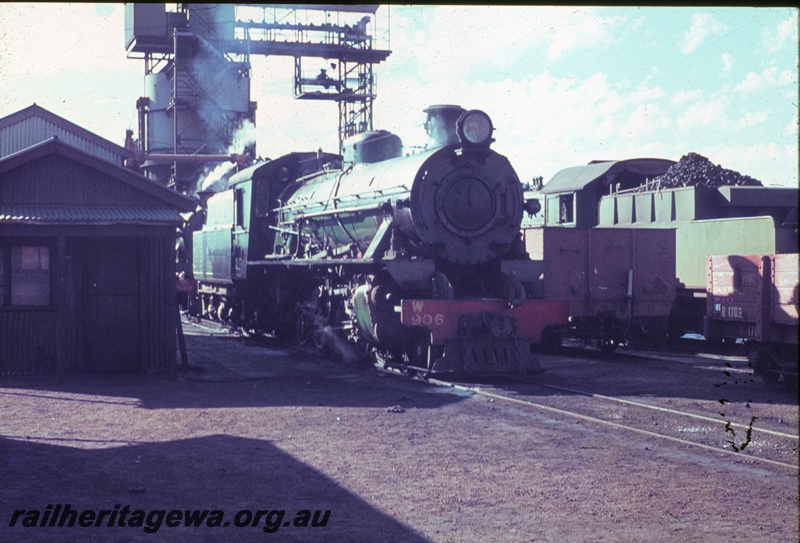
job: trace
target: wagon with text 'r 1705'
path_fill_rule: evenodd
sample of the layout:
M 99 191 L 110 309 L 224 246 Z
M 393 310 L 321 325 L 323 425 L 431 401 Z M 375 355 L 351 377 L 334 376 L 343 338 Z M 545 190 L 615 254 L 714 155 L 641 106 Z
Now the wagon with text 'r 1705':
M 767 384 L 777 387 L 796 385 L 798 376 L 798 254 L 774 254 L 770 255 L 718 255 L 707 257 L 707 296 L 706 315 L 704 319 L 704 334 L 707 339 L 725 341 L 745 340 L 751 365 Z

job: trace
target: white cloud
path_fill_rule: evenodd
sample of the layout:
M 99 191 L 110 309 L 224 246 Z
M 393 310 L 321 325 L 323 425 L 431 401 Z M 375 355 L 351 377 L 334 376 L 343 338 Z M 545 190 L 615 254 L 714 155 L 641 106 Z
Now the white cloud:
M 734 87 L 737 92 L 746 93 L 761 90 L 769 87 L 789 85 L 796 85 L 797 79 L 797 71 L 793 72 L 789 69 L 785 69 L 779 73 L 777 67 L 773 66 L 765 69 L 759 74 L 753 72 L 749 72 L 743 81 Z
M 713 15 L 706 13 L 695 13 L 692 18 L 692 22 L 690 28 L 684 34 L 680 44 L 682 52 L 687 55 L 693 53 L 699 49 L 708 38 L 723 35 L 727 30 L 728 26 L 717 20 Z
M 56 114 L 120 145 L 124 142 L 124 127 L 136 127 L 135 99 L 142 94 L 142 63 L 127 58 L 124 45 L 124 4 L 101 5 L 76 3 L 0 3 L 0 112 L 8 114 L 36 103 Z
M 736 121 L 735 127 L 737 131 L 739 131 L 745 128 L 761 124 L 768 120 L 769 112 L 765 110 L 766 111 L 751 112 L 747 112 Z
M 628 20 L 624 17 L 611 17 L 603 18 L 594 16 L 576 20 L 570 14 L 570 21 L 551 29 L 551 41 L 548 51 L 549 59 L 556 60 L 575 50 L 588 49 L 607 46 L 614 42 L 615 35 L 619 28 L 623 27 Z
M 772 29 L 763 31 L 763 38 L 768 52 L 772 53 L 776 53 L 780 51 L 785 47 L 794 45 L 796 47 L 798 40 L 798 18 L 796 12 L 794 16 L 780 22 L 775 30 Z
M 784 130 L 784 134 L 788 136 L 793 136 L 796 138 L 798 134 L 798 111 L 795 109 L 793 117 L 787 124 Z
M 572 53 L 610 47 L 623 31 L 628 32 L 628 18 L 620 16 L 602 16 L 594 9 L 557 6 L 484 6 L 448 5 L 425 7 L 413 6 L 392 7 L 392 62 L 396 62 L 396 54 L 406 57 L 409 65 L 418 74 L 438 74 L 462 79 L 480 77 L 487 78 L 498 73 L 520 79 L 526 76 L 525 70 L 519 70 L 520 65 L 529 65 L 532 72 L 551 61 L 562 59 Z M 420 15 L 426 23 L 420 25 Z
M 723 71 L 727 73 L 732 70 L 734 64 L 734 60 L 731 54 L 726 52 L 722 54 L 721 59 L 723 66 Z
M 632 113 L 623 129 L 630 137 L 639 138 L 653 133 L 669 127 L 672 123 L 670 117 L 657 105 L 641 105 Z
M 685 91 L 683 90 L 676 93 L 670 100 L 670 102 L 676 105 L 679 105 L 691 102 L 695 102 L 701 100 L 704 95 L 703 91 L 699 90 Z
M 796 88 L 798 77 L 797 71 L 795 67 L 795 71 L 787 69 L 783 70 L 777 80 L 777 83 L 781 85 L 791 86 L 794 88 Z
M 634 102 L 639 102 L 657 100 L 666 96 L 665 90 L 658 86 L 651 87 L 641 86 L 632 93 L 631 98 Z
M 735 90 L 739 92 L 749 92 L 763 87 L 764 83 L 762 77 L 757 74 L 753 72 L 749 72 L 746 77 L 744 81 L 735 86 Z
M 783 145 L 773 142 L 764 142 L 766 143 L 716 145 L 696 150 L 701 154 L 708 157 L 712 162 L 725 168 L 734 170 L 744 175 L 748 175 L 762 182 L 767 186 L 798 186 L 798 170 L 788 170 L 784 167 L 786 163 L 797 163 L 797 145 Z
M 467 107 L 481 107 L 489 113 L 496 127 L 494 148 L 508 156 L 521 176 L 525 178 L 535 175 L 544 175 L 546 179 L 562 168 L 586 163 L 593 159 L 626 158 L 633 156 L 669 156 L 676 154 L 659 140 L 658 134 L 675 123 L 660 106 L 651 103 L 635 106 L 630 94 L 621 93 L 610 81 L 608 74 L 596 73 L 585 79 L 570 77 L 557 77 L 547 72 L 529 76 L 526 81 L 518 82 L 508 79 L 491 83 L 482 81 L 466 82 L 457 92 L 473 101 L 449 100 Z M 403 121 L 409 124 L 410 112 L 418 116 L 422 114 L 407 111 Z M 655 97 L 662 93 L 650 91 Z M 406 143 L 413 140 L 403 136 Z
M 719 99 L 712 99 L 697 102 L 691 105 L 677 120 L 677 126 L 681 129 L 690 129 L 698 127 L 719 127 L 727 124 L 725 103 Z
M 635 19 L 629 22 L 623 20 L 623 23 L 626 23 L 627 30 L 630 32 L 640 32 L 646 21 L 646 17 L 642 16 Z
M 126 58 L 124 43 L 124 4 L 113 4 L 101 11 L 96 4 L 72 3 L 0 3 L 0 13 L 7 36 L 3 37 L 0 52 L 0 70 L 7 75 L 24 77 L 34 74 L 79 70 L 86 73 L 98 70 L 118 70 L 127 71 L 136 66 L 135 62 Z

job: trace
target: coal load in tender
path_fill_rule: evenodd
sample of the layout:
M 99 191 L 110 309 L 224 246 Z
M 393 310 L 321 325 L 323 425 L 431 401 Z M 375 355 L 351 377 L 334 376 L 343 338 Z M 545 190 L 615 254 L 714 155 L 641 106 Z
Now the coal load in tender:
M 714 164 L 705 157 L 696 153 L 688 153 L 672 166 L 661 176 L 657 177 L 653 180 L 662 188 L 673 188 L 687 186 L 703 186 L 711 188 L 728 185 L 751 186 L 764 186 L 761 182 L 753 178 Z

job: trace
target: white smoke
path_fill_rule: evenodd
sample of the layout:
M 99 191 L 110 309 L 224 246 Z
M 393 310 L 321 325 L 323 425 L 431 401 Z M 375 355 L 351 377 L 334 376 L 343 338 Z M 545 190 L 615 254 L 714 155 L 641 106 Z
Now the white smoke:
M 256 141 L 256 126 L 251 120 L 244 119 L 239 129 L 234 133 L 232 145 L 228 148 L 231 153 L 244 153 L 247 147 L 255 143 Z
M 221 163 L 214 167 L 207 168 L 200 177 L 198 185 L 200 190 L 205 191 L 209 190 L 213 192 L 217 192 L 226 188 L 227 179 L 237 169 L 237 164 L 229 161 Z M 249 146 L 253 145 L 256 140 L 256 128 L 254 123 L 248 120 L 244 120 L 239 128 L 234 134 L 232 143 L 228 147 L 225 154 L 244 154 Z
M 205 191 L 218 192 L 224 189 L 229 175 L 236 168 L 236 164 L 228 161 L 221 163 L 212 169 L 207 168 L 202 175 L 199 186 L 201 191 Z

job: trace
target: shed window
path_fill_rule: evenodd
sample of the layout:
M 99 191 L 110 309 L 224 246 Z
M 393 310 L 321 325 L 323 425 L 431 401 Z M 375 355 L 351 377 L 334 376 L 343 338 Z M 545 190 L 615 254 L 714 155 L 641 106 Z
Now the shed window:
M 0 248 L 0 305 L 9 306 L 51 306 L 51 288 L 50 249 L 46 246 L 11 245 Z
M 559 223 L 573 223 L 574 221 L 573 194 L 559 195 Z

